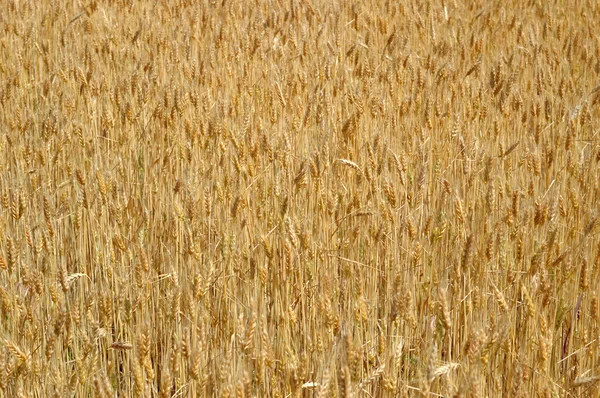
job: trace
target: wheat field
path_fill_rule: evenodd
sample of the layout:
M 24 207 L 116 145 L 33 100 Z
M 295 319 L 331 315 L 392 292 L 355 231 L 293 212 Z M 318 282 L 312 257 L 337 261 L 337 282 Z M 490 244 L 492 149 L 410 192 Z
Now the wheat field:
M 595 1 L 531 0 L 347 1 L 343 0 L 57 1 L 7 0 L 0 3 L 0 397 L 566 397 L 600 395 L 600 318 L 598 296 L 600 269 L 600 129 L 600 6 Z

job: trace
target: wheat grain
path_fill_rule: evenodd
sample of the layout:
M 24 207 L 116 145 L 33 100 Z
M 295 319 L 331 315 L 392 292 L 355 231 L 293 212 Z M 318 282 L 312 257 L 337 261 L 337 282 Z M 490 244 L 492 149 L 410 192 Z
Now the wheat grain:
M 191 2 L 88 2 L 6 2 L 0 5 L 0 208 L 0 309 L 3 350 L 0 354 L 0 396 L 52 396 L 65 392 L 77 396 L 320 396 L 599 395 L 596 377 L 599 306 L 595 288 L 600 260 L 597 214 L 599 152 L 595 128 L 600 117 L 597 75 L 600 42 L 585 39 L 600 26 L 588 2 L 554 2 L 534 10 L 516 1 L 482 9 L 465 2 L 342 2 L 284 1 L 276 7 L 264 0 L 248 4 L 237 0 L 196 5 Z

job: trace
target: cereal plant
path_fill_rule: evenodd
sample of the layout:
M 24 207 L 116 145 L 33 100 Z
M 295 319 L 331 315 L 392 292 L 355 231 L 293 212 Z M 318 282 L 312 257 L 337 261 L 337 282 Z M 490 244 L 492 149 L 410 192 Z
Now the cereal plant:
M 600 221 L 600 4 L 594 1 L 476 0 L 405 1 L 303 0 L 51 1 L 5 0 L 0 7 L 0 397 L 559 397 L 600 395 Z

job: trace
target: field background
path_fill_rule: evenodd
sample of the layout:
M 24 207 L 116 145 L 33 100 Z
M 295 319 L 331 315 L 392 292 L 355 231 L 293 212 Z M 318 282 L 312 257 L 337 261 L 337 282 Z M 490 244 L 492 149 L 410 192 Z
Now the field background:
M 600 11 L 597 1 L 235 1 L 5 1 L 0 3 L 0 397 L 438 397 L 597 396 L 600 359 L 598 285 L 600 257 L 599 199 Z

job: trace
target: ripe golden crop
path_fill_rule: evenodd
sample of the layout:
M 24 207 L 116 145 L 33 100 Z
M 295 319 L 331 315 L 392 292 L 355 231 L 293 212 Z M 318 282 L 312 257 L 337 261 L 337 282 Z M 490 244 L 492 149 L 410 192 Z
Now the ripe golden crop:
M 597 396 L 600 374 L 598 282 L 600 258 L 600 140 L 598 133 L 600 94 L 600 8 L 594 1 L 350 1 L 334 0 L 236 1 L 8 1 L 0 4 L 0 397 L 198 397 Z

